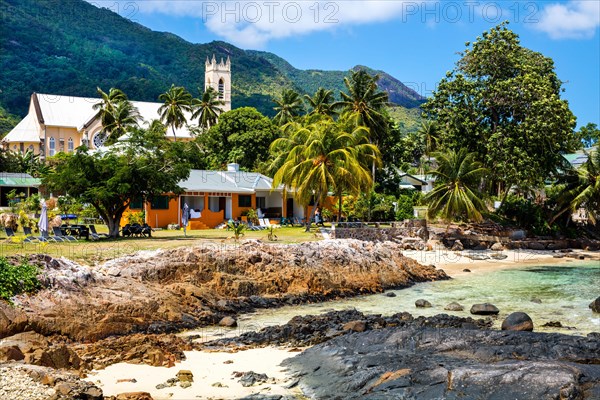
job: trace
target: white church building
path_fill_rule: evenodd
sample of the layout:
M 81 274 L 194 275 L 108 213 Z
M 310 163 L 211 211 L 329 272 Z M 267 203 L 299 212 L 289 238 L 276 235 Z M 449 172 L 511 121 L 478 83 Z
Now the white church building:
M 12 151 L 24 153 L 29 149 L 42 156 L 53 156 L 59 152 L 72 152 L 78 147 L 84 145 L 92 149 L 101 147 L 106 139 L 101 122 L 92 106 L 100 102 L 100 98 L 90 98 L 48 94 L 32 93 L 28 114 L 1 140 L 4 148 Z M 225 103 L 222 107 L 224 112 L 231 110 L 231 63 L 229 57 L 224 61 L 218 62 L 213 54 L 212 60 L 206 59 L 205 81 L 205 90 L 211 87 L 219 93 L 219 99 Z M 149 102 L 131 101 L 132 105 L 136 107 L 141 117 L 140 126 L 160 118 L 158 111 L 163 104 L 156 102 Z M 176 140 L 191 140 L 193 137 L 187 125 L 175 130 Z M 172 130 L 167 128 L 166 136 L 170 139 L 174 138 Z M 190 122 L 191 115 L 187 114 L 186 119 Z

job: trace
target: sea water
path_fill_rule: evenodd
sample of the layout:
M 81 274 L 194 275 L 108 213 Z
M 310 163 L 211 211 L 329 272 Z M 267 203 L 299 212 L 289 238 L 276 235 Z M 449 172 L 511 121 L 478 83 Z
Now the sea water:
M 480 316 L 471 315 L 469 311 L 473 304 L 482 303 L 492 303 L 500 309 L 499 315 L 493 318 L 495 328 L 499 329 L 503 320 L 508 314 L 518 311 L 527 313 L 533 319 L 535 331 L 558 332 L 569 334 L 584 335 L 590 332 L 600 332 L 600 314 L 595 313 L 588 307 L 589 303 L 600 295 L 600 263 L 596 261 L 565 264 L 504 269 L 482 274 L 462 274 L 450 280 L 420 283 L 409 288 L 390 291 L 397 295 L 389 298 L 383 294 L 368 295 L 316 304 L 309 304 L 262 310 L 240 316 L 238 320 L 238 327 L 234 329 L 214 328 L 206 328 L 186 334 L 200 334 L 203 340 L 210 340 L 224 336 L 235 336 L 247 331 L 255 331 L 267 326 L 284 324 L 297 315 L 315 315 L 334 310 L 356 309 L 366 314 L 379 314 L 386 316 L 405 311 L 415 316 L 431 316 L 442 313 L 464 317 L 485 318 Z M 464 311 L 458 312 L 446 311 L 443 307 L 452 302 L 457 302 L 464 306 Z M 416 299 L 426 299 L 432 304 L 432 308 L 415 308 Z M 559 321 L 565 328 L 541 327 L 551 321 Z

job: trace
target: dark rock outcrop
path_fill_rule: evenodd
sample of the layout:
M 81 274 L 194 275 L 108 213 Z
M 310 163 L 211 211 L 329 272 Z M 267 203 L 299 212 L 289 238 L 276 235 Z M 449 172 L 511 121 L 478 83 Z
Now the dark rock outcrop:
M 397 327 L 342 336 L 311 348 L 295 357 L 285 360 L 283 366 L 288 367 L 299 380 L 299 386 L 311 399 L 460 399 L 597 399 L 600 394 L 600 341 L 594 339 L 567 335 L 521 332 L 457 329 L 434 329 L 426 327 Z

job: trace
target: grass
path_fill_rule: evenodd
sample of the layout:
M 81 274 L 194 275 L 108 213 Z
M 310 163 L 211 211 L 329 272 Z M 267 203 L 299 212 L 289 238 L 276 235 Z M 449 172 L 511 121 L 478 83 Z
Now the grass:
M 232 231 L 211 229 L 188 231 L 185 237 L 182 230 L 162 230 L 153 232 L 153 238 L 132 238 L 104 239 L 96 241 L 80 240 L 76 242 L 68 242 L 56 243 L 52 242 L 42 243 L 23 243 L 20 239 L 9 240 L 3 231 L 0 235 L 0 256 L 8 256 L 38 254 L 47 254 L 53 257 L 65 257 L 78 262 L 90 265 L 135 252 L 141 250 L 169 249 L 207 244 L 212 245 L 219 243 L 235 244 Z M 297 243 L 321 239 L 314 227 L 310 233 L 304 232 L 304 227 L 283 227 L 273 230 L 278 239 L 272 243 Z M 267 243 L 269 230 L 257 231 L 250 231 L 246 230 L 240 240 L 251 239 L 259 239 Z M 97 231 L 107 233 L 107 228 L 102 225 L 97 225 Z

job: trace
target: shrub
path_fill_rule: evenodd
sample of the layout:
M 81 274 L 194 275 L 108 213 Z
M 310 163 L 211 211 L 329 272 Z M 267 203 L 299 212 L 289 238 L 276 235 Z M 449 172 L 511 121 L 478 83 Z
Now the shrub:
M 23 293 L 33 292 L 40 288 L 40 283 L 37 278 L 37 275 L 39 271 L 37 267 L 29 264 L 24 260 L 18 265 L 13 265 L 4 257 L 0 257 L 0 299 L 9 300 L 15 295 Z

